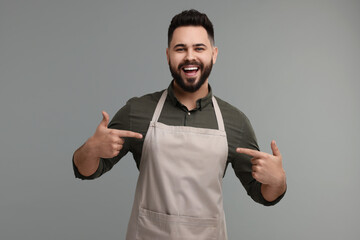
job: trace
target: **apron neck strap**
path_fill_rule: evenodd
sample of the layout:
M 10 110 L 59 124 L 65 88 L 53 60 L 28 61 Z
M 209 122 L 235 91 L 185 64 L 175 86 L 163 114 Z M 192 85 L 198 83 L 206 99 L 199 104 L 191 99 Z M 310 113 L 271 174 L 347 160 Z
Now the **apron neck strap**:
M 214 96 L 212 96 L 213 106 L 214 106 L 215 114 L 217 119 L 218 127 L 220 131 L 225 131 L 225 129 L 222 115 L 219 107 L 217 101 Z
M 167 95 L 167 88 L 162 94 L 160 100 L 158 102 L 152 118 L 152 122 L 157 122 L 161 113 L 162 109 L 166 99 Z
M 152 119 L 152 122 L 157 122 L 161 113 L 163 106 L 167 97 L 167 93 L 168 93 L 167 89 L 165 90 L 164 90 L 154 112 Z M 223 120 L 221 112 L 217 102 L 214 96 L 212 96 L 212 100 L 214 108 L 217 121 L 219 130 L 221 131 L 225 131 L 224 123 Z

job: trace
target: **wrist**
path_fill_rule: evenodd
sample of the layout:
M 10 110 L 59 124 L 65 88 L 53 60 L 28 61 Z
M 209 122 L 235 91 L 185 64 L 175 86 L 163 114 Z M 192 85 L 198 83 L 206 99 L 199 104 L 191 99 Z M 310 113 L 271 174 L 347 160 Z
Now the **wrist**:
M 281 176 L 280 175 L 279 180 L 276 185 L 278 186 L 276 187 L 281 187 L 286 186 L 286 174 L 284 170 L 283 169 Z
M 268 188 L 275 189 L 281 189 L 285 190 L 286 188 L 286 175 L 284 170 L 281 175 L 276 178 L 273 182 L 266 184 L 262 184 Z
M 86 153 L 86 155 L 93 157 L 100 158 L 98 147 L 98 145 L 96 140 L 93 135 L 85 142 L 84 146 L 84 150 Z

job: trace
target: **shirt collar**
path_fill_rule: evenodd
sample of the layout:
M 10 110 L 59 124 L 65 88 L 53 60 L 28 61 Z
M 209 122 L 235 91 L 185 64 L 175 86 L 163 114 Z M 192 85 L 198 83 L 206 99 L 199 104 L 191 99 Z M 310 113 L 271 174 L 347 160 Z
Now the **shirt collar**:
M 212 103 L 212 90 L 210 84 L 208 86 L 209 90 L 208 95 L 203 98 L 198 99 L 196 102 L 196 109 L 193 110 L 202 110 L 202 108 L 205 108 L 208 104 Z M 184 105 L 179 102 L 175 95 L 173 87 L 173 81 L 172 81 L 169 86 L 168 89 L 168 96 L 172 104 L 176 106 L 184 107 Z

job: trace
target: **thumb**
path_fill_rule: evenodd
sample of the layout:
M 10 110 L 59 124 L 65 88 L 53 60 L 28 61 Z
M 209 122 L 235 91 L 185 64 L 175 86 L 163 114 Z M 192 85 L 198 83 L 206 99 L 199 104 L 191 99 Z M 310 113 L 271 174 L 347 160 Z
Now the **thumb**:
M 276 144 L 275 140 L 272 140 L 271 144 L 271 148 L 274 156 L 280 156 L 281 154 Z
M 102 114 L 103 118 L 99 125 L 100 126 L 106 127 L 106 129 L 109 123 L 109 116 L 107 112 L 103 111 L 102 110 Z

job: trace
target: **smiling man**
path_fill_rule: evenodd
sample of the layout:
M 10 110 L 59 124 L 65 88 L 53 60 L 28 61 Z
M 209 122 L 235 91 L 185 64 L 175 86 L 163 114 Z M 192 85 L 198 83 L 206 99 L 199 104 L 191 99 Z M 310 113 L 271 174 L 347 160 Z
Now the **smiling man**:
M 217 55 L 217 48 L 213 46 L 209 38 L 205 29 L 200 26 L 187 26 L 183 27 L 178 27 L 173 33 L 172 39 L 175 41 L 170 41 L 167 51 L 167 57 L 171 73 L 177 86 L 188 92 L 195 92 L 201 88 L 207 80 L 211 72 L 213 63 L 215 63 Z
M 119 110 L 109 124 L 109 115 L 103 111 L 103 119 L 92 136 L 74 154 L 73 160 L 75 176 L 82 179 L 94 179 L 108 171 L 126 154 L 131 151 L 139 169 L 139 176 L 126 239 L 159 240 L 179 239 L 196 240 L 214 239 L 223 240 L 227 239 L 226 228 L 222 197 L 222 180 L 229 162 L 250 197 L 255 201 L 267 206 L 273 205 L 280 201 L 286 190 L 286 177 L 282 165 L 282 158 L 275 141 L 271 142 L 272 154 L 260 152 L 256 140 L 255 135 L 249 121 L 243 113 L 228 103 L 212 95 L 212 91 L 208 82 L 212 67 L 216 62 L 218 50 L 214 44 L 214 33 L 212 24 L 206 15 L 195 10 L 189 10 L 176 15 L 172 20 L 168 30 L 168 46 L 166 54 L 173 80 L 167 89 L 138 98 L 130 99 L 124 107 Z

